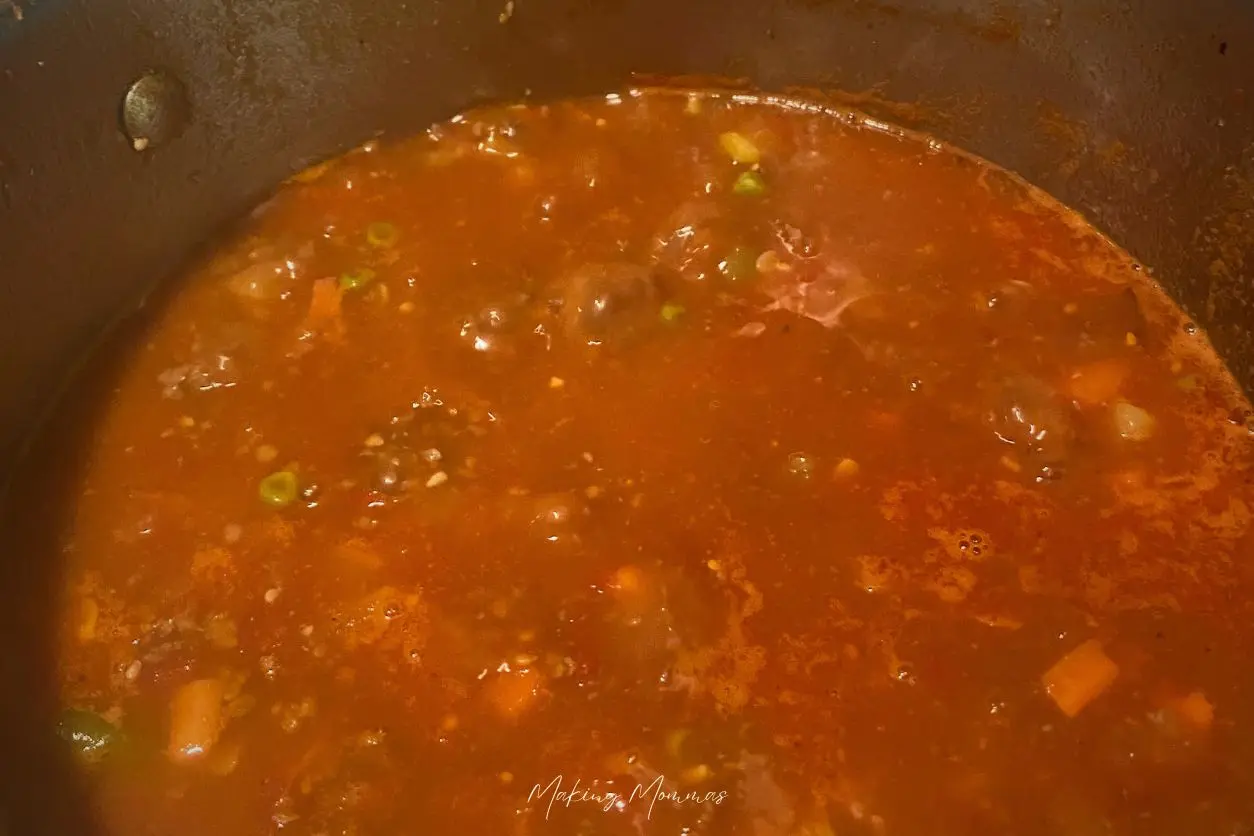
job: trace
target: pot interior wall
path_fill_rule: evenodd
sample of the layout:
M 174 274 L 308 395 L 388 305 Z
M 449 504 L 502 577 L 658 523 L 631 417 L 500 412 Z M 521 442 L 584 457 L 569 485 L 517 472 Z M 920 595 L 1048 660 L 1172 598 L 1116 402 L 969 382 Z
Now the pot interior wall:
M 21 441 L 41 422 L 69 368 L 154 286 L 288 173 L 377 133 L 414 131 L 479 101 L 590 92 L 631 84 L 634 74 L 738 77 L 764 89 L 835 88 L 865 95 L 846 100 L 883 118 L 934 133 L 1016 171 L 1079 210 L 1144 261 L 1208 332 L 1247 391 L 1254 387 L 1254 346 L 1247 328 L 1254 307 L 1254 114 L 1248 87 L 1254 72 L 1254 7 L 1221 0 L 1133 0 L 1105 10 L 1080 0 L 925 0 L 900 6 L 874 0 L 772 0 L 731 4 L 704 0 L 440 0 L 405 4 L 347 0 L 41 0 L 1 0 L 0 15 L 20 7 L 0 28 L 0 463 L 9 474 Z M 63 520 L 48 503 L 64 486 L 52 459 L 77 456 L 88 413 L 66 406 L 20 476 L 8 507 L 8 543 L 4 563 L 4 641 L 0 673 L 8 683 L 0 709 L 4 763 L 0 777 L 17 832 L 71 833 L 89 826 L 91 815 L 44 730 L 53 705 L 48 622 L 59 566 L 50 536 Z M 156 67 L 181 81 L 191 108 L 169 137 L 138 153 L 118 128 L 122 98 L 131 81 Z M 107 390 L 108 366 L 93 366 L 97 386 Z
M 1138 0 L 1104 12 L 1084 4 L 934 0 L 901 7 L 875 2 L 792 0 L 727 5 L 705 0 L 588 3 L 581 0 L 516 0 L 506 21 L 506 0 L 405 4 L 239 0 L 172 4 L 143 0 L 112 4 L 67 0 L 32 6 L 4 27 L 0 108 L 6 127 L 0 142 L 0 252 L 4 252 L 6 304 L 0 311 L 0 330 L 8 341 L 0 361 L 0 453 L 11 451 L 69 362 L 143 291 L 290 171 L 380 131 L 413 131 L 478 101 L 595 91 L 628 84 L 635 72 L 732 76 L 765 88 L 817 87 L 878 94 L 859 102 L 866 108 L 936 133 L 1010 168 L 1080 210 L 1155 269 L 1167 286 L 1210 331 L 1244 385 L 1254 383 L 1254 354 L 1241 326 L 1251 302 L 1242 270 L 1254 243 L 1254 117 L 1245 88 L 1254 68 L 1254 10 L 1218 0 L 1183 6 L 1163 0 Z M 165 68 L 184 83 L 191 103 L 190 119 L 179 137 L 137 154 L 118 128 L 120 103 L 128 83 L 150 68 Z

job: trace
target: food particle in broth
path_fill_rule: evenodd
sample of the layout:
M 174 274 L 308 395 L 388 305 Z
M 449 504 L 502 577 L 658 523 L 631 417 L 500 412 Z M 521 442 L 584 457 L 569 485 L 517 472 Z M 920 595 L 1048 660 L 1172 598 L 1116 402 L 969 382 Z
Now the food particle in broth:
M 61 646 L 64 740 L 81 754 L 103 817 L 115 834 L 641 833 L 930 836 L 1242 833 L 1254 819 L 1251 525 L 1254 459 L 1245 403 L 1202 337 L 1125 254 L 1071 213 L 1012 176 L 939 144 L 815 108 L 693 91 L 652 90 L 592 99 L 475 110 L 407 141 L 377 144 L 298 174 L 180 284 L 118 382 L 75 496 Z

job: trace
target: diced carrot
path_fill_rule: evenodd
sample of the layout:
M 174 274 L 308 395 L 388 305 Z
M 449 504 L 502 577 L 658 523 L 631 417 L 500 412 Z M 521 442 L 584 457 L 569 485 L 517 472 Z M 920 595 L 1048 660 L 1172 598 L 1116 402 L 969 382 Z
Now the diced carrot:
M 643 583 L 643 578 L 639 569 L 633 566 L 624 566 L 616 570 L 610 582 L 609 586 L 617 592 L 627 596 L 632 596 L 640 591 Z
M 880 410 L 872 410 L 866 414 L 866 423 L 868 427 L 882 431 L 895 431 L 901 428 L 902 422 L 902 418 L 900 414 L 892 412 Z
M 201 679 L 186 684 L 177 691 L 171 703 L 171 716 L 168 747 L 168 754 L 173 760 L 185 762 L 198 759 L 208 753 L 218 739 L 222 726 L 222 706 L 224 691 L 223 681 L 216 679 Z
M 327 332 L 333 337 L 337 338 L 343 335 L 344 329 L 341 316 L 342 308 L 342 293 L 336 278 L 325 278 L 314 281 L 307 321 L 310 328 Z
M 487 693 L 488 700 L 499 714 L 506 719 L 515 719 L 534 704 L 540 692 L 541 678 L 537 672 L 526 671 L 497 674 L 488 684 Z
M 96 638 L 100 612 L 99 606 L 95 599 L 89 597 L 82 600 L 80 621 L 78 628 L 78 637 L 81 642 L 90 642 Z
M 1174 701 L 1172 707 L 1183 723 L 1199 731 L 1208 729 L 1214 721 L 1214 707 L 1201 691 L 1195 691 L 1184 697 Z
M 1082 405 L 1091 406 L 1107 403 L 1118 395 L 1129 371 L 1127 365 L 1123 360 L 1112 358 L 1089 363 L 1076 369 L 1068 382 L 1068 389 L 1073 399 Z
M 1057 661 L 1052 667 L 1043 674 L 1041 681 L 1047 693 L 1066 716 L 1074 717 L 1094 699 L 1107 690 L 1117 677 L 1119 668 L 1106 654 L 1097 640 L 1090 639 L 1077 647 Z

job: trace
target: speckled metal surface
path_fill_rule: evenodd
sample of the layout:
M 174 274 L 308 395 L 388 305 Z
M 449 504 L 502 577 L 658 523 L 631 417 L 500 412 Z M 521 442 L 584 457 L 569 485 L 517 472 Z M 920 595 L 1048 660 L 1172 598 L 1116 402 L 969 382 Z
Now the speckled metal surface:
M 844 90 L 840 101 L 942 137 L 1013 170 L 1080 211 L 1142 260 L 1208 332 L 1244 387 L 1254 389 L 1254 66 L 1254 6 L 1235 0 L 1126 0 L 1117 4 L 1067 0 L 776 0 L 730 3 L 707 0 L 433 0 L 384 3 L 360 0 L 0 0 L 0 467 L 9 474 L 20 444 L 44 419 L 73 366 L 163 278 L 285 175 L 380 131 L 411 131 L 481 100 L 587 92 L 630 84 L 635 74 L 726 76 L 766 89 Z M 17 543 L 3 538 L 0 677 L 21 686 L 0 689 L 0 801 L 10 833 L 91 833 L 91 810 L 45 731 L 53 704 L 48 619 L 58 568 L 49 538 Z M 158 99 L 175 90 L 175 123 L 149 121 L 154 113 L 122 103 L 132 83 L 157 67 L 178 83 L 158 82 Z M 53 412 L 58 423 L 36 454 L 73 453 L 73 430 L 85 416 Z M 0 527 L 30 508 L 10 501 Z M 22 482 L 23 494 L 51 488 Z

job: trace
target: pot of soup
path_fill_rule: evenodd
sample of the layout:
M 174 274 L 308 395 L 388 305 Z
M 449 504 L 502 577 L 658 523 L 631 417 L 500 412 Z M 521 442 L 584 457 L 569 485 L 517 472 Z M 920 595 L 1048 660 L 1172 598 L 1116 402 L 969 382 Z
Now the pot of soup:
M 4 0 L 0 28 L 0 453 L 4 464 L 3 777 L 7 834 L 753 834 L 757 836 L 1226 835 L 1254 833 L 1254 348 L 1249 335 L 1254 227 L 1254 12 L 1234 2 L 1136 2 L 1100 11 L 1082 3 L 640 2 L 101 2 Z

